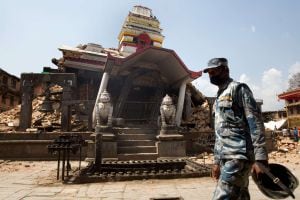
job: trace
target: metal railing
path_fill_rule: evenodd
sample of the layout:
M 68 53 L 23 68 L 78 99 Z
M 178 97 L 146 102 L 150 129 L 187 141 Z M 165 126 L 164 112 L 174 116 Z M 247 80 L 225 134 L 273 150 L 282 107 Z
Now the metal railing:
M 69 176 L 69 172 L 71 169 L 70 159 L 70 155 L 71 153 L 76 154 L 79 150 L 79 170 L 81 166 L 82 154 L 82 147 L 85 143 L 85 140 L 83 140 L 82 136 L 77 134 L 65 134 L 58 137 L 58 138 L 53 141 L 53 143 L 47 146 L 48 150 L 48 152 L 54 155 L 57 155 L 57 180 L 59 179 L 60 173 L 60 165 L 62 161 L 62 168 L 61 166 L 62 173 L 61 178 L 64 182 L 65 174 L 65 170 L 66 172 L 66 176 Z

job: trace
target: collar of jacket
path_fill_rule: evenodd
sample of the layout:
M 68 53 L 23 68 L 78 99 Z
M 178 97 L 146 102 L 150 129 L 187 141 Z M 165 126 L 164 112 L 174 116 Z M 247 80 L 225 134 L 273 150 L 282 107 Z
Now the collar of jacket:
M 219 89 L 217 93 L 217 97 L 224 91 L 233 80 L 232 78 L 229 78 L 223 85 L 219 86 Z

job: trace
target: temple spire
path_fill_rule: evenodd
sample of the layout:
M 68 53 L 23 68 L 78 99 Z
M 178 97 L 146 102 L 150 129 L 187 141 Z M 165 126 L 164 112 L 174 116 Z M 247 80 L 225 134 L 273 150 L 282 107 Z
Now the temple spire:
M 152 15 L 152 10 L 146 7 L 140 6 L 134 6 L 132 10 L 129 13 L 125 20 L 118 37 L 119 41 L 119 51 L 126 56 L 136 52 L 136 51 L 145 47 L 150 46 L 162 47 L 164 36 L 161 34 L 162 30 L 160 27 L 160 23 L 156 17 Z

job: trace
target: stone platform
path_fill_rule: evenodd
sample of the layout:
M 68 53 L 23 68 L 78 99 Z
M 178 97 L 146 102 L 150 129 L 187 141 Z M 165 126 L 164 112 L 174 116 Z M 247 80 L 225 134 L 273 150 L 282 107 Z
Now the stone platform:
M 159 160 L 153 160 L 131 161 L 104 161 L 102 164 L 100 169 L 97 169 L 93 163 L 89 165 L 76 174 L 72 176 L 65 180 L 66 183 L 89 183 L 98 182 L 121 181 L 137 180 L 152 179 L 165 179 L 184 178 L 188 178 L 209 176 L 211 171 L 209 165 L 200 164 L 188 159 L 163 159 Z
M 186 200 L 197 200 L 202 199 L 206 200 L 211 199 L 216 185 L 216 182 L 210 177 L 171 179 L 156 179 L 128 181 L 110 182 L 105 182 L 85 184 L 63 184 L 60 180 L 56 180 L 56 174 L 57 162 L 53 161 L 18 161 L 12 162 L 4 161 L 0 162 L 0 199 L 7 200 L 75 200 L 105 200 L 128 200 L 173 199 L 180 198 Z M 287 166 L 294 173 L 296 177 L 300 177 L 300 170 L 298 162 L 300 154 L 293 154 L 298 157 L 293 158 L 288 154 L 284 154 L 283 159 L 279 161 Z M 265 200 L 269 199 L 260 192 L 250 177 L 250 182 L 249 189 L 252 200 Z M 300 199 L 300 188 L 297 188 L 294 192 L 296 199 Z M 78 162 L 72 162 L 72 166 L 77 166 Z M 83 165 L 86 166 L 87 162 L 83 162 Z M 289 160 L 288 164 L 284 160 Z M 291 197 L 286 200 L 292 200 Z

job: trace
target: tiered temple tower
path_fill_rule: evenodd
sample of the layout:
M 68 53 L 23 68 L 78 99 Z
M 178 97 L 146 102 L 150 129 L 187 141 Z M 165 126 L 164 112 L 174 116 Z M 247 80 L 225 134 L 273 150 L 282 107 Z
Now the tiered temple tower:
M 161 34 L 162 30 L 160 27 L 160 23 L 156 17 L 152 15 L 152 10 L 146 7 L 140 6 L 134 6 L 132 10 L 129 13 L 125 20 L 118 37 L 119 41 L 119 50 L 125 57 L 135 52 L 144 47 L 151 46 L 162 47 L 163 39 L 164 41 L 164 36 Z

